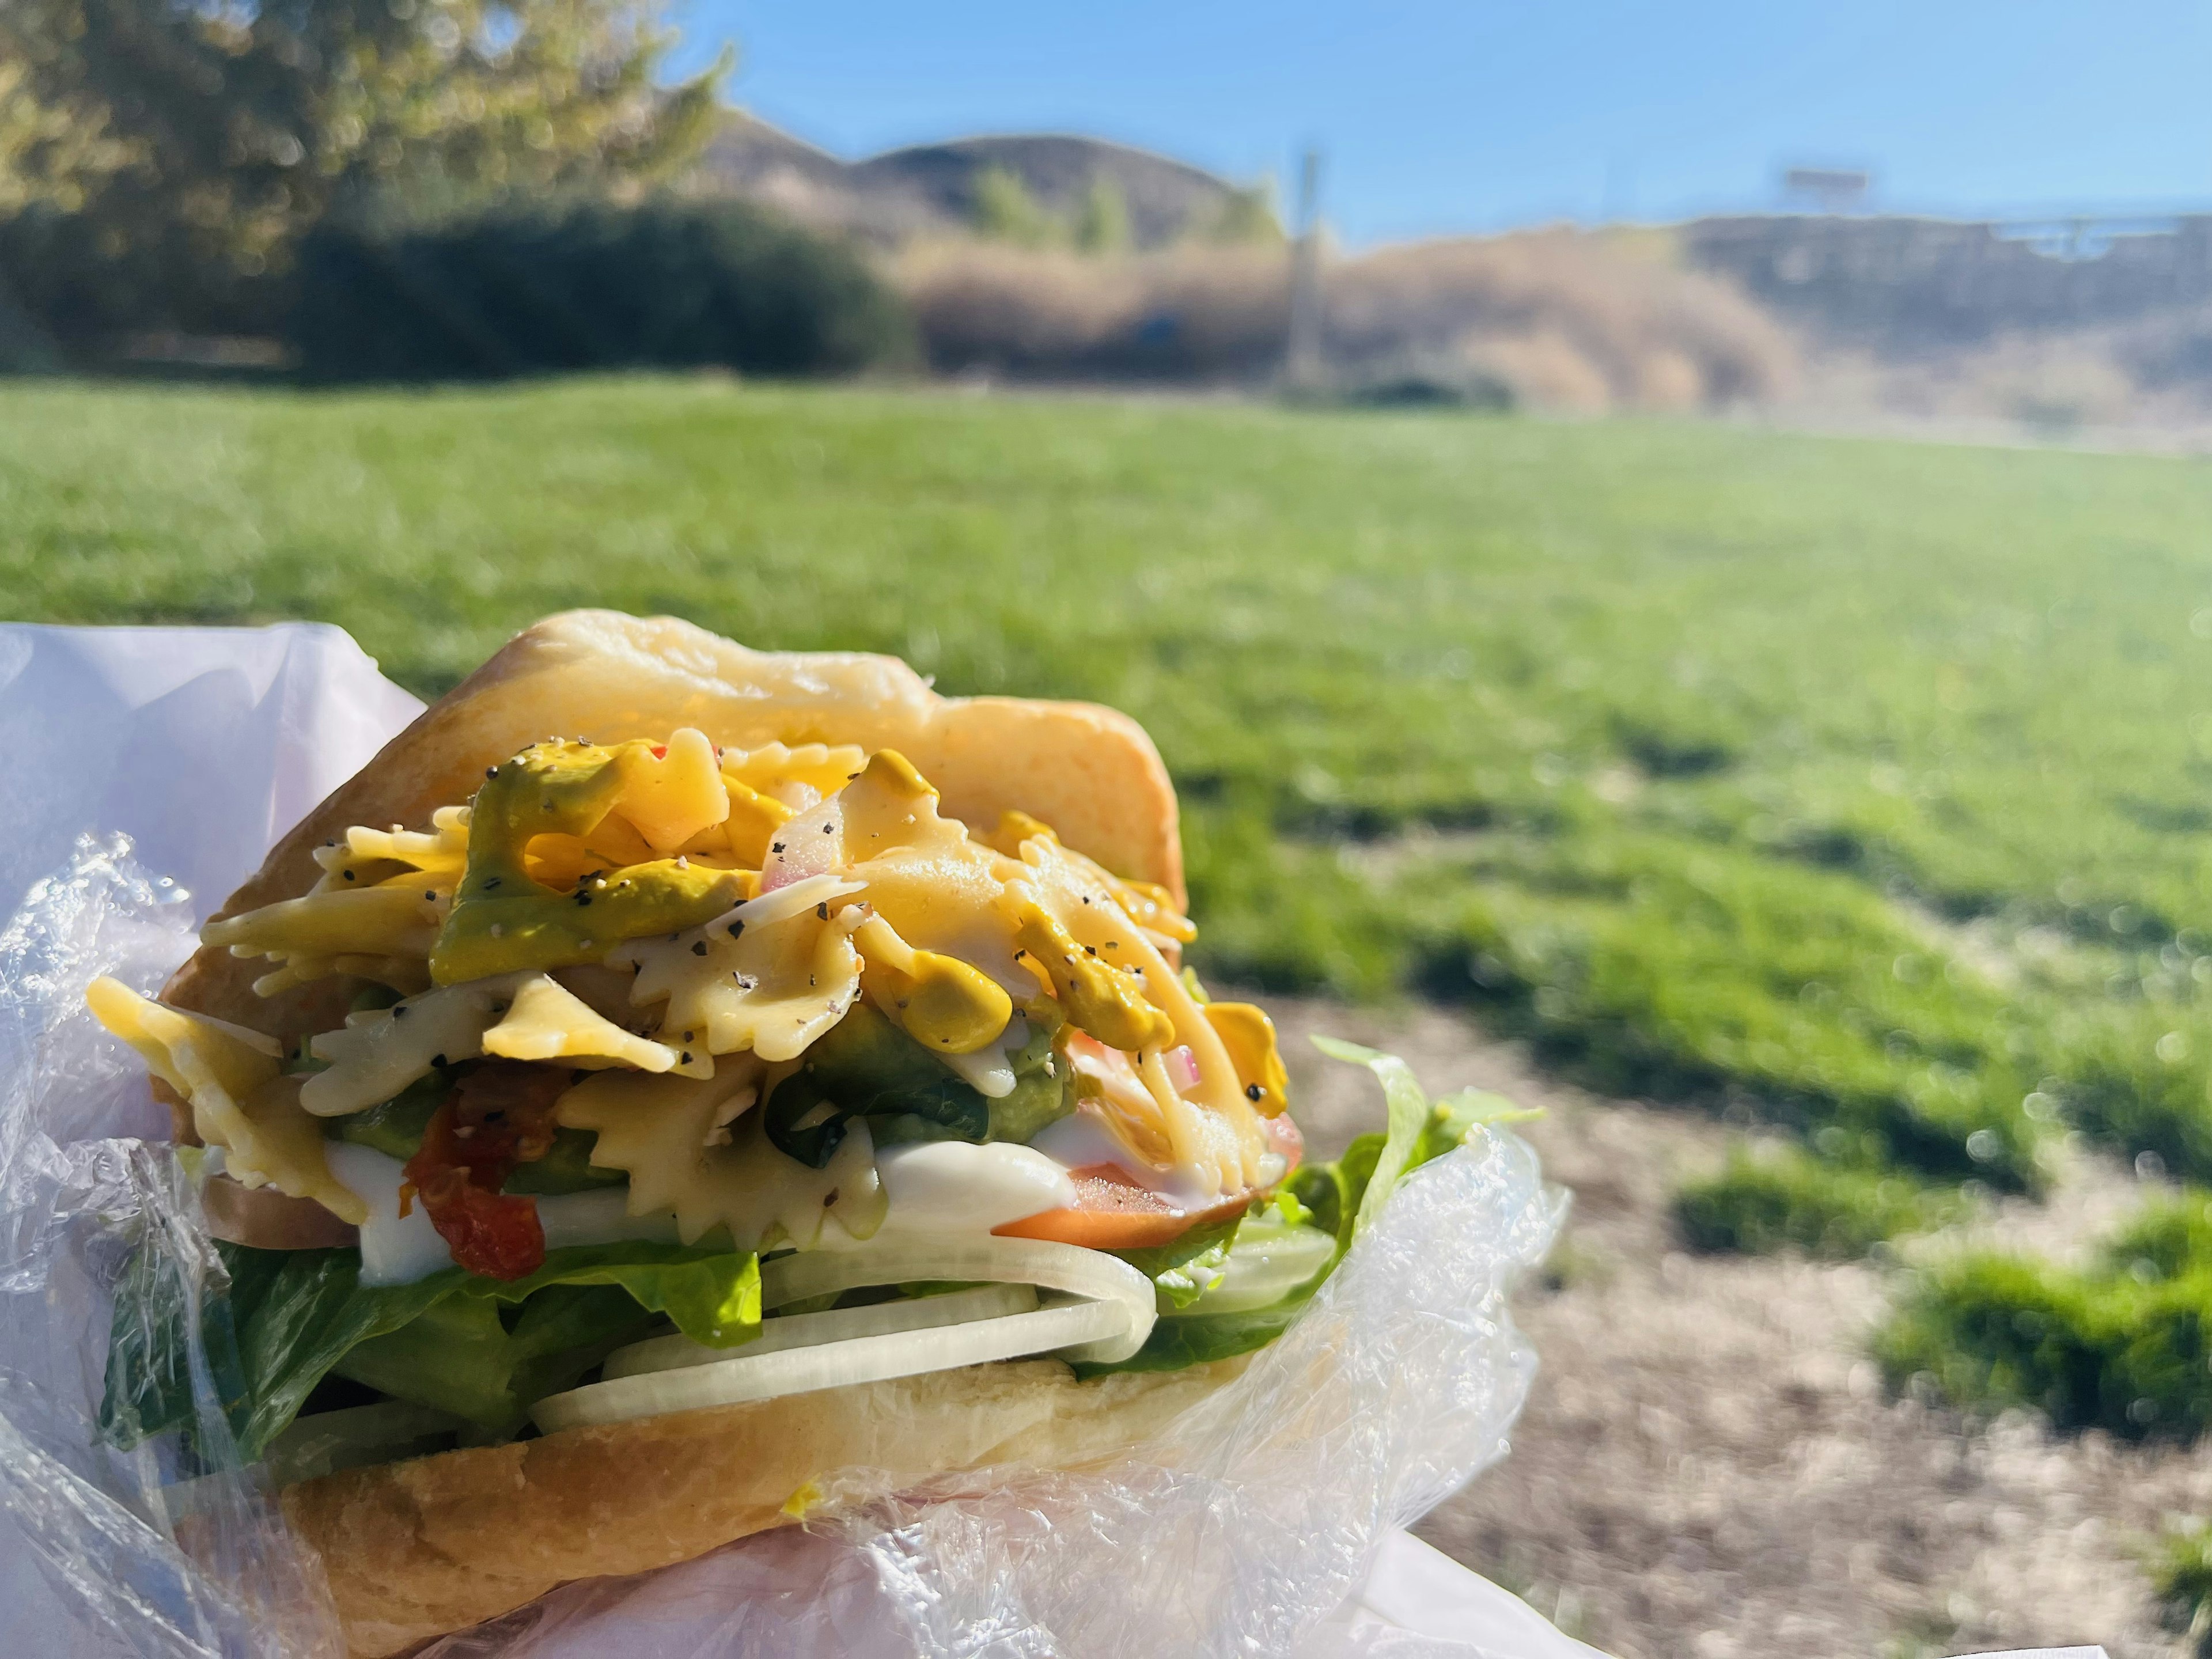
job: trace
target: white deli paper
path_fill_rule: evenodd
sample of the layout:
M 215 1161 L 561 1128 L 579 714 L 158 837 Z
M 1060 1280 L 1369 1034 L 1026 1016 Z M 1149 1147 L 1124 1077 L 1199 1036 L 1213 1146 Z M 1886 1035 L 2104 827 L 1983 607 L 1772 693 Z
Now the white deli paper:
M 290 1543 L 254 1470 L 200 1479 L 183 1515 L 174 1446 L 118 1453 L 95 1443 L 112 1286 L 133 1260 L 169 1274 L 186 1300 L 222 1285 L 191 1185 L 169 1151 L 137 1058 L 100 1033 L 82 1008 L 82 987 L 102 971 L 151 992 L 191 950 L 194 927 L 278 835 L 419 709 L 336 629 L 295 624 L 259 630 L 0 629 L 0 755 L 12 784 L 0 805 L 0 905 L 26 895 L 0 937 L 0 1582 L 15 1650 L 57 1655 L 293 1655 L 338 1650 L 316 1567 Z M 654 1575 L 570 1584 L 500 1621 L 433 1644 L 439 1659 L 544 1659 L 610 1652 L 690 1659 L 1200 1655 L 1433 1656 L 1433 1659 L 1590 1659 L 1517 1600 L 1398 1531 L 1501 1454 L 1534 1366 L 1507 1316 L 1506 1297 L 1555 1236 L 1563 1204 L 1510 1133 L 1486 1133 L 1413 1176 L 1297 1324 L 1230 1385 L 1121 1463 L 1079 1474 L 992 1469 L 892 1495 L 854 1480 L 852 1501 Z M 211 1382 L 196 1368 L 205 1443 L 226 1444 Z

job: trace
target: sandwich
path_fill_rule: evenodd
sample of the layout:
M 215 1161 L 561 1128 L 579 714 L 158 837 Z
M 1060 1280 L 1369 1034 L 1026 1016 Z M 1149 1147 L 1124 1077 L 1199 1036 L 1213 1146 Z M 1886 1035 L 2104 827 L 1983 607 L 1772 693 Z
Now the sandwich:
M 88 998 L 102 1024 L 143 1054 L 196 1186 L 221 1267 L 197 1297 L 151 1240 L 118 1284 L 100 1429 L 118 1448 L 175 1433 L 191 1469 L 265 1463 L 289 1527 L 321 1558 L 349 1653 L 373 1659 L 515 1608 L 566 1580 L 669 1565 L 833 1503 L 979 1468 L 1068 1468 L 1115 1456 L 1232 1378 L 1298 1314 L 1406 1168 L 1457 1141 L 1468 1118 L 1392 1092 L 1391 1126 L 1328 1164 L 1305 1163 L 1272 1023 L 1255 1005 L 1212 999 L 1182 957 L 1191 940 L 1172 785 L 1150 739 L 1125 715 L 1079 703 L 942 696 L 892 658 L 754 652 L 681 622 L 583 611 L 537 623 L 427 711 L 294 830 L 203 928 L 200 947 L 155 1000 L 98 980 Z

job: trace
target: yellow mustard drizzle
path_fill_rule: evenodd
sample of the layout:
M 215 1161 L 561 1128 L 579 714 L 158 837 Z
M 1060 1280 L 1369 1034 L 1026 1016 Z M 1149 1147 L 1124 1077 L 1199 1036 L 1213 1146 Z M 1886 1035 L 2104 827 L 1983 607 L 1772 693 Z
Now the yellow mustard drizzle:
M 1246 1097 L 1261 1115 L 1271 1117 L 1280 1115 L 1287 1108 L 1287 1074 L 1280 1057 L 1272 1019 L 1257 1006 L 1242 1003 L 1209 1002 L 1200 1005 L 1201 1012 L 1226 1049 Z
M 1143 981 L 1100 959 L 1094 949 L 1080 945 L 1060 921 L 1034 900 L 1017 900 L 1014 915 L 1017 942 L 1024 960 L 1033 963 L 1047 978 L 1073 1024 L 1106 1045 L 1133 1054 L 1174 1042 L 1175 1023 L 1145 997 Z
M 1002 811 L 999 823 L 987 835 L 975 837 L 993 850 L 1010 858 L 1018 858 L 1022 842 L 1042 836 L 1058 844 L 1057 834 L 1046 823 L 1017 808 Z
M 863 957 L 862 987 L 877 1007 L 926 1047 L 947 1054 L 963 1054 L 980 1051 L 1004 1031 L 1012 1014 L 1012 1000 L 1005 990 L 976 969 L 954 957 L 911 947 L 879 916 L 871 918 L 854 931 L 854 941 Z
M 611 747 L 556 739 L 534 745 L 489 773 L 472 805 L 466 872 L 429 957 L 433 981 L 441 986 L 522 969 L 578 965 L 597 961 L 617 941 L 700 926 L 738 902 L 746 885 L 738 875 L 672 859 L 647 861 L 586 878 L 566 895 L 540 884 L 530 875 L 524 856 L 531 838 L 540 834 L 588 837 L 616 805 L 629 766 L 650 758 L 652 745 L 641 740 Z

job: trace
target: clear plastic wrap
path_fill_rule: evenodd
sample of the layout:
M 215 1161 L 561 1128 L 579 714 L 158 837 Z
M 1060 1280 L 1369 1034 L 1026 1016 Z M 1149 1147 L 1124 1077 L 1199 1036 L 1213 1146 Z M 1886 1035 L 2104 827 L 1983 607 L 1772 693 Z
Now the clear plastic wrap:
M 1490 1129 L 1411 1176 L 1298 1322 L 1240 1376 L 1123 1460 L 1079 1474 L 991 1468 L 887 1498 L 866 1479 L 836 1483 L 804 1528 L 760 1536 L 655 1575 L 569 1584 L 501 1620 L 432 1644 L 436 1659 L 544 1659 L 616 1651 L 690 1659 L 819 1656 L 1453 1654 L 1480 1659 L 1545 1659 L 1584 1652 L 1498 1595 L 1494 1631 L 1474 1603 L 1449 1642 L 1344 1615 L 1383 1540 L 1502 1453 L 1535 1362 L 1507 1316 L 1509 1291 L 1549 1247 L 1563 1207 L 1523 1142 Z M 0 937 L 0 1568 L 15 1650 L 45 1654 L 305 1655 L 342 1652 L 315 1563 L 289 1539 L 259 1472 L 236 1468 L 218 1398 L 224 1356 L 191 1344 L 202 1461 L 161 1440 L 125 1455 L 100 1445 L 97 1425 L 114 1284 L 126 1270 L 163 1273 L 198 1333 L 199 1305 L 224 1289 L 187 1171 L 145 1092 L 143 1066 L 82 1012 L 82 988 L 101 972 L 150 992 L 189 951 L 194 909 L 178 886 L 138 866 L 121 836 L 83 837 L 64 870 L 37 884 Z

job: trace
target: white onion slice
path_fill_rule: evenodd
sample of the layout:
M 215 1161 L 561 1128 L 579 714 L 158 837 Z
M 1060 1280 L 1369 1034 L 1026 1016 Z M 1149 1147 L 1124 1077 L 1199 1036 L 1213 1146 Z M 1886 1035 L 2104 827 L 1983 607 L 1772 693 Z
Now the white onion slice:
M 1133 1355 L 1149 1335 L 1157 1313 L 1157 1295 L 1151 1279 L 1127 1263 L 1102 1252 L 1054 1242 L 987 1236 L 980 1238 L 899 1232 L 887 1227 L 861 1247 L 799 1252 L 763 1263 L 763 1306 L 769 1310 L 797 1301 L 862 1287 L 921 1280 L 1022 1283 L 1117 1304 L 1125 1310 L 1128 1327 L 1121 1334 L 1067 1352 L 1068 1359 L 1113 1364 Z
M 616 1350 L 605 1363 L 606 1380 L 711 1364 L 860 1338 L 932 1328 L 1031 1311 L 1038 1306 L 1036 1291 L 1030 1286 L 994 1284 L 963 1291 L 770 1319 L 764 1322 L 758 1337 L 738 1350 L 700 1344 L 679 1334 L 653 1339 Z
M 1026 1312 L 926 1330 L 899 1332 L 756 1355 L 743 1353 L 719 1363 L 644 1373 L 592 1384 L 542 1400 L 532 1410 L 533 1419 L 544 1432 L 758 1401 L 1063 1350 L 1109 1340 L 1127 1325 L 1125 1310 L 1112 1302 L 1071 1301 Z
M 1286 1225 L 1248 1219 L 1237 1233 L 1217 1283 L 1175 1316 L 1193 1316 L 1243 1311 L 1269 1306 L 1312 1279 L 1328 1263 L 1336 1247 L 1334 1236 L 1306 1224 Z

